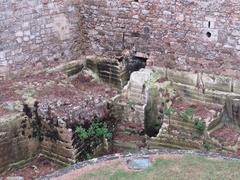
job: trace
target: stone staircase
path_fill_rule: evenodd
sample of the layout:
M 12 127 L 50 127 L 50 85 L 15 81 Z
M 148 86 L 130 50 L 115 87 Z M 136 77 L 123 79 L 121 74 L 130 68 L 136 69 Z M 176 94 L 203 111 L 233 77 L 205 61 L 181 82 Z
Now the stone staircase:
M 193 121 L 185 121 L 180 117 L 176 115 L 174 115 L 170 120 L 170 126 L 168 117 L 164 117 L 163 123 L 162 127 L 157 136 L 158 137 L 153 137 L 148 140 L 147 142 L 148 146 L 150 149 L 159 148 L 164 148 L 185 149 L 202 149 L 202 137 L 195 139 L 192 138 L 192 133 L 197 130 L 195 126 Z
M 119 62 L 115 59 L 114 60 L 106 59 L 87 59 L 86 62 L 86 67 L 90 69 L 99 76 L 99 77 L 103 82 L 114 85 L 115 86 L 118 88 L 122 88 L 125 84 L 126 85 L 129 78 L 129 75 L 125 65 L 123 63 Z

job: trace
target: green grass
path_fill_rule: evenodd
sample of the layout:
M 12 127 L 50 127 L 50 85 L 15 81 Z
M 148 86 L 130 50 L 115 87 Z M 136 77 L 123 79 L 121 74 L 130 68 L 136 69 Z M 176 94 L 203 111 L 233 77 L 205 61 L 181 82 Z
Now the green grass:
M 164 180 L 199 180 L 236 180 L 240 179 L 240 161 L 215 160 L 211 160 L 206 158 L 200 157 L 186 156 L 172 159 L 157 159 L 153 165 L 149 168 L 143 171 L 124 171 L 121 167 L 119 162 L 114 165 L 110 166 L 103 166 L 102 168 L 98 169 L 93 172 L 88 173 L 76 178 L 76 180 L 159 180 L 157 179 Z

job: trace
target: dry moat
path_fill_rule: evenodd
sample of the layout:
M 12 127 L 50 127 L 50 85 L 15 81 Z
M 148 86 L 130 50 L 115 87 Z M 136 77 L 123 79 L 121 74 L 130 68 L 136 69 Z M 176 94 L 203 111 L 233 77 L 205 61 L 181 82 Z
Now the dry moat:
M 180 164 L 187 167 L 190 161 L 204 163 L 198 167 L 208 173 L 213 165 L 219 168 L 223 168 L 217 161 L 227 159 L 226 165 L 231 168 L 225 170 L 231 179 L 238 179 L 238 174 L 232 176 L 232 169 L 239 167 L 240 147 L 240 41 L 240 19 L 239 2 L 232 0 L 160 0 L 94 0 L 14 0 L 10 1 L 2 0 L 0 4 L 0 180 L 23 179 L 72 179 L 74 175 L 87 179 L 98 175 L 104 179 L 108 178 L 100 173 L 111 174 L 109 178 L 138 178 L 137 172 L 145 176 L 155 178 L 159 162 L 166 163 L 166 173 L 181 169 Z M 114 167 L 106 167 L 106 172 L 95 168 L 110 163 Z M 199 173 L 199 177 L 218 178 L 219 174 L 207 175 Z M 129 166 L 151 167 L 147 171 Z M 179 167 L 171 169 L 174 165 L 171 158 L 178 162 Z M 208 159 L 194 159 L 196 156 L 203 156 Z M 182 179 L 192 176 L 187 173 Z
M 21 74 L 10 79 L 2 81 L 1 93 L 1 170 L 5 177 L 14 175 L 22 176 L 27 179 L 40 177 L 68 165 L 107 154 L 133 152 L 140 150 L 155 149 L 187 149 L 205 151 L 220 152 L 232 157 L 239 155 L 239 138 L 238 119 L 239 97 L 238 92 L 231 92 L 231 83 L 237 84 L 239 79 L 232 79 L 228 81 L 227 77 L 179 71 L 172 71 L 171 69 L 146 66 L 148 60 L 136 55 L 122 60 L 117 59 L 113 60 L 90 56 L 83 60 L 75 61 L 44 69 L 34 73 L 26 71 Z

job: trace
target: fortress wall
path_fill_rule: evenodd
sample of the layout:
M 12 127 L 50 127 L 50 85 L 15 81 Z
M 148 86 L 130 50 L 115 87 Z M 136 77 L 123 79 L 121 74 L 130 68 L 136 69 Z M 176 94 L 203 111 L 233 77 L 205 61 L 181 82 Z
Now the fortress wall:
M 124 48 L 133 51 L 142 52 L 151 54 L 154 66 L 166 66 L 170 68 L 175 68 L 183 70 L 202 71 L 209 73 L 213 73 L 235 76 L 239 76 L 240 50 L 240 3 L 236 0 L 142 0 L 88 0 L 82 2 L 81 14 L 88 29 L 88 37 L 89 51 L 98 55 L 113 55 L 120 54 Z
M 79 3 L 72 0 L 1 0 L 0 3 L 0 79 L 2 79 L 8 74 L 24 67 L 47 67 L 53 64 L 57 64 L 63 61 L 73 60 L 78 58 L 79 54 L 81 54 L 82 45 L 81 41 L 82 37 L 81 33 L 82 31 L 82 22 L 79 15 Z

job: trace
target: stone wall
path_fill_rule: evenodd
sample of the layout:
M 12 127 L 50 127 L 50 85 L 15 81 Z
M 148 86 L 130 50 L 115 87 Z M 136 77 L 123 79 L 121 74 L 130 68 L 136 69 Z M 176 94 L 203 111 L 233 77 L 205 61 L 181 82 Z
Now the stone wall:
M 0 172 L 16 166 L 16 167 L 20 165 L 21 163 L 25 163 L 39 153 L 39 143 L 37 139 L 32 137 L 32 135 L 31 120 L 27 117 L 21 113 L 17 113 L 15 114 L 8 115 L 1 117 L 0 118 L 0 153 Z
M 219 73 L 232 76 L 238 76 L 240 68 L 239 64 L 240 54 L 240 31 L 239 27 L 240 23 L 240 6 L 238 0 L 174 0 L 176 1 L 163 0 L 97 0 L 82 1 L 81 14 L 88 29 L 88 44 L 90 48 L 88 49 L 90 54 L 94 53 L 98 55 L 113 55 L 120 54 L 124 49 L 151 54 L 153 58 L 154 65 L 161 66 L 166 66 L 172 68 L 177 68 L 183 70 L 195 70 L 199 71 Z
M 150 54 L 154 65 L 180 69 L 219 73 L 226 75 L 239 76 L 240 42 L 240 14 L 239 10 L 240 6 L 237 0 L 178 0 L 174 1 L 164 0 L 89 0 L 85 1 L 81 0 L 23 0 L 19 1 L 13 0 L 9 1 L 3 0 L 0 4 L 0 74 L 1 78 L 8 73 L 27 65 L 36 66 L 48 66 L 52 63 L 57 63 L 78 58 L 84 52 L 91 54 L 111 56 L 115 56 L 121 54 L 123 50 L 129 49 L 132 52 L 139 52 Z
M 50 123 L 46 122 L 46 120 L 42 120 L 42 130 L 43 130 L 45 134 L 44 135 L 43 140 L 40 145 L 41 145 L 41 153 L 45 155 L 51 159 L 61 164 L 66 165 L 77 162 L 76 161 L 76 159 L 75 155 L 77 150 L 73 146 L 73 134 L 72 129 L 66 127 L 66 123 L 62 121 L 62 123 L 58 122 L 58 125 L 54 125 Z
M 32 67 L 37 66 L 48 66 L 53 63 L 57 63 L 78 58 L 79 54 L 81 54 L 82 45 L 81 41 L 82 37 L 81 33 L 82 22 L 79 15 L 79 3 L 73 1 L 61 0 L 10 0 L 12 1 L 5 0 L 0 1 L 0 79 L 9 72 L 13 72 L 13 70 L 18 70 L 29 65 Z

